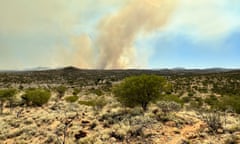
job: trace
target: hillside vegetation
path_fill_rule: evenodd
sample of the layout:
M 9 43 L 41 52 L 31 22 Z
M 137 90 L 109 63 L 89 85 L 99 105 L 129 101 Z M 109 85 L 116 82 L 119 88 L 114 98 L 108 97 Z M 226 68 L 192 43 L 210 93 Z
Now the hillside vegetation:
M 240 71 L 219 71 L 207 70 L 203 71 L 195 70 L 188 71 L 184 70 L 164 70 L 160 71 L 134 70 L 83 70 L 70 67 L 64 69 L 32 72 L 22 72 L 0 73 L 0 102 L 1 106 L 0 123 L 0 143 L 7 144 L 16 143 L 23 144 L 21 143 L 66 144 L 78 143 L 81 144 L 131 143 L 154 144 L 164 143 L 173 144 L 196 144 L 203 143 L 207 144 L 212 143 L 225 144 L 240 143 Z

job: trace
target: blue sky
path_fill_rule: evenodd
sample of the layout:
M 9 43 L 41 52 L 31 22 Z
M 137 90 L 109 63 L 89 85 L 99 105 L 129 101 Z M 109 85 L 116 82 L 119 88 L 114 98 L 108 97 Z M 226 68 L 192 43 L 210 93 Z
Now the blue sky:
M 0 69 L 23 69 L 37 67 L 50 67 L 52 68 L 72 65 L 82 68 L 98 68 L 103 69 L 126 68 L 152 68 L 156 69 L 163 68 L 174 68 L 178 67 L 191 68 L 209 68 L 213 67 L 236 68 L 240 68 L 240 1 L 236 0 L 180 0 L 182 1 L 174 0 L 170 1 L 166 0 L 74 0 L 53 0 L 50 2 L 47 0 L 36 1 L 32 0 L 13 0 L 9 1 L 5 0 L 0 0 Z

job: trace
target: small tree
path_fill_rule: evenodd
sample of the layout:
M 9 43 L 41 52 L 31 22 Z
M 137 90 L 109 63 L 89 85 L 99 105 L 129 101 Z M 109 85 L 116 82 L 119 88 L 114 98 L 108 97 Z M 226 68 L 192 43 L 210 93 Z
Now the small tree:
M 10 110 L 12 108 L 12 104 L 14 100 L 14 97 L 16 93 L 16 90 L 14 89 L 3 89 L 5 90 L 0 90 L 0 114 L 2 114 L 3 110 L 4 103 L 7 101 L 9 102 Z
M 60 86 L 56 88 L 56 90 L 58 93 L 58 97 L 61 98 L 63 97 L 67 89 L 65 86 Z
M 138 106 L 140 105 L 146 112 L 149 102 L 150 102 L 154 101 L 159 98 L 164 91 L 168 85 L 167 86 L 167 82 L 164 77 L 153 75 L 141 75 L 139 76 L 134 76 L 126 78 L 122 83 L 116 86 L 113 90 L 113 92 L 119 102 L 128 107 L 133 107 Z
M 42 89 L 29 89 L 28 91 L 27 89 L 24 95 L 22 95 L 22 99 L 24 99 L 25 100 L 27 105 L 37 106 L 41 106 L 49 101 L 50 97 L 51 97 L 51 93 L 49 91 Z

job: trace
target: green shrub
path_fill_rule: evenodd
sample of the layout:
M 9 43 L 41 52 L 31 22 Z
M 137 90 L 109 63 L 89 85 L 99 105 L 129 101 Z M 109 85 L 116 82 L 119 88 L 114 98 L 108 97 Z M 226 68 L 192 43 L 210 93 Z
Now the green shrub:
M 131 107 L 141 106 L 144 110 L 146 110 L 149 103 L 157 100 L 165 90 L 168 85 L 167 86 L 167 81 L 162 77 L 154 75 L 142 75 L 138 76 L 134 76 L 130 77 L 124 79 L 122 83 L 113 88 L 113 92 L 119 102 L 123 104 L 124 106 Z
M 191 101 L 191 98 L 187 96 L 188 97 L 183 97 L 182 100 L 183 103 L 187 103 Z
M 70 103 L 73 103 L 77 101 L 79 97 L 77 96 L 69 96 L 65 98 L 66 101 Z
M 202 104 L 203 106 L 203 99 L 200 97 L 196 97 L 195 100 L 201 108 Z
M 193 97 L 194 95 L 194 93 L 193 92 L 189 92 L 188 95 L 189 97 Z
M 174 95 L 165 95 L 159 99 L 162 101 L 166 101 L 170 102 L 171 101 L 181 104 L 183 104 L 183 100 L 181 100 L 178 96 Z
M 216 107 L 214 106 L 218 105 L 219 101 L 216 96 L 212 95 L 211 96 L 205 99 L 204 102 L 211 106 L 212 107 Z
M 78 88 L 74 88 L 73 93 L 73 95 L 78 95 L 81 90 Z
M 86 101 L 79 101 L 77 102 L 81 105 L 91 106 L 94 106 L 94 101 L 90 100 Z
M 56 87 L 56 91 L 58 92 L 58 96 L 59 98 L 63 97 L 67 89 L 65 86 L 58 86 L 60 87 Z
M 202 107 L 202 103 L 197 101 L 190 101 L 190 108 L 192 109 L 196 109 L 194 110 L 201 108 Z
M 14 89 L 2 89 L 4 90 L 0 90 L 0 112 L 2 115 L 4 102 L 7 102 L 5 101 L 9 102 L 10 106 L 10 108 L 12 107 L 12 103 L 13 103 L 15 99 L 15 95 L 17 91 Z
M 103 94 L 102 90 L 98 89 L 91 89 L 90 88 L 89 93 L 97 94 L 95 95 L 99 96 L 103 95 Z
M 229 108 L 235 111 L 235 112 L 240 114 L 240 96 L 225 96 L 221 97 L 219 101 L 221 102 L 217 103 L 216 107 L 221 110 L 228 110 Z
M 27 105 L 38 106 L 42 106 L 42 105 L 47 103 L 49 100 L 51 96 L 51 93 L 49 91 L 42 89 L 30 89 L 26 90 L 26 91 L 24 95 L 22 95 L 22 99 L 24 99 Z
M 107 103 L 104 99 L 100 97 L 100 98 L 90 100 L 86 101 L 78 101 L 78 103 L 82 105 L 91 106 L 95 109 L 98 110 L 96 109 L 100 109 L 104 107 Z

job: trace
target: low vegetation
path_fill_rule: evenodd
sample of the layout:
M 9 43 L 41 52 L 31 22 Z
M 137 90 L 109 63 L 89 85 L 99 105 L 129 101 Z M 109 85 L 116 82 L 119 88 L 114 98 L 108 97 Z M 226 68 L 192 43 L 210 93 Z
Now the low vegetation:
M 90 106 L 94 108 L 96 110 L 102 109 L 107 103 L 103 98 L 104 97 L 99 97 L 101 98 L 91 99 L 93 100 L 78 101 L 79 104 L 82 105 Z
M 28 106 L 41 106 L 47 103 L 49 100 L 51 96 L 51 93 L 49 91 L 42 89 L 30 89 L 26 90 L 26 91 L 24 95 L 22 95 L 22 98 Z
M 0 123 L 0 143 L 60 143 L 151 143 L 155 144 L 160 143 L 220 143 L 218 144 L 240 143 L 240 96 L 239 91 L 240 81 L 239 72 L 201 73 L 184 73 L 186 72 L 160 73 L 157 71 L 143 71 L 133 70 L 125 71 L 111 70 L 107 71 L 75 70 L 72 68 L 56 71 L 25 73 L 11 73 L 0 74 L 0 104 L 1 108 Z
M 66 87 L 61 85 L 61 86 L 56 87 L 56 90 L 58 94 L 58 97 L 61 98 L 63 97 L 67 89 Z
M 70 103 L 76 102 L 79 98 L 78 96 L 68 96 L 64 98 L 66 99 L 65 100 Z
M 2 89 L 4 90 L 0 90 L 0 114 L 4 113 L 3 112 L 3 107 L 5 102 L 8 102 L 10 107 L 11 108 L 14 102 L 16 93 L 17 91 L 14 89 Z

